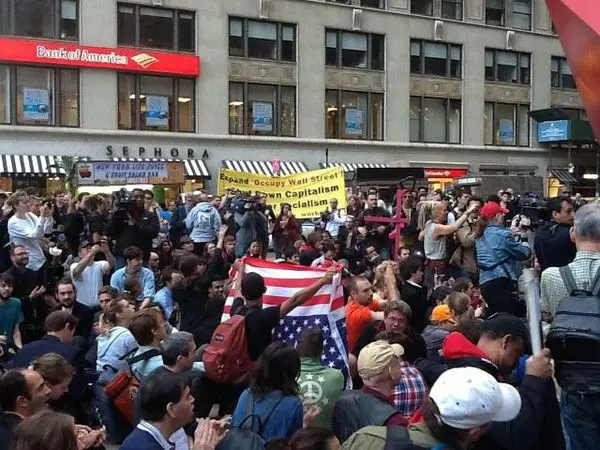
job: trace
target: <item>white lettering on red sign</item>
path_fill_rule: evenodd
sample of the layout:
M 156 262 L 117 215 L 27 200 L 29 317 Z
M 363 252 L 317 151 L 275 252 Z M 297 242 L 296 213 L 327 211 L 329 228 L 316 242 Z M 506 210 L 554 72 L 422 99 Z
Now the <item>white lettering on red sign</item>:
M 87 62 L 126 65 L 128 64 L 128 57 L 113 52 L 107 53 L 91 52 L 85 49 L 77 49 L 72 51 L 68 51 L 62 47 L 57 49 L 49 49 L 42 45 L 38 45 L 36 48 L 36 55 L 38 58 L 54 60 Z

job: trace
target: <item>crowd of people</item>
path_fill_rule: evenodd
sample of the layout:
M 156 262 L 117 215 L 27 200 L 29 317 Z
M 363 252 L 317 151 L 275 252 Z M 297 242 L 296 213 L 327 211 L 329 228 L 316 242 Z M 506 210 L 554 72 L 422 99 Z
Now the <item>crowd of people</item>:
M 578 205 L 566 194 L 548 201 L 546 220 L 537 222 L 518 209 L 511 188 L 483 200 L 459 190 L 448 200 L 441 191 L 405 190 L 399 205 L 385 204 L 375 188 L 349 198 L 345 209 L 334 199 L 306 233 L 288 203 L 275 212 L 264 199 L 230 191 L 223 198 L 201 191 L 185 194 L 181 200 L 158 205 L 151 190 L 122 190 L 110 196 L 58 192 L 44 199 L 24 190 L 0 197 L 0 365 L 0 449 L 45 450 L 100 448 L 110 442 L 125 450 L 154 449 L 198 450 L 260 448 L 296 450 L 389 448 L 458 449 L 588 449 L 600 432 L 596 393 L 568 390 L 562 380 L 559 406 L 550 350 L 533 351 L 519 279 L 524 267 L 541 268 L 541 310 L 545 323 L 553 323 L 562 300 L 572 294 L 558 268 L 569 265 L 578 289 L 592 291 L 600 260 L 600 204 Z M 285 316 L 314 297 L 340 273 L 344 292 L 348 373 L 324 365 L 327 338 L 324 329 L 303 324 L 295 347 L 273 339 L 273 330 Z M 322 269 L 322 278 L 274 306 L 262 307 L 267 284 L 261 275 L 244 272 L 244 256 Z M 214 371 L 238 354 L 236 377 Z M 221 325 L 228 291 L 236 294 L 228 321 Z M 391 218 L 403 222 L 399 236 Z M 224 354 L 219 345 L 231 345 Z

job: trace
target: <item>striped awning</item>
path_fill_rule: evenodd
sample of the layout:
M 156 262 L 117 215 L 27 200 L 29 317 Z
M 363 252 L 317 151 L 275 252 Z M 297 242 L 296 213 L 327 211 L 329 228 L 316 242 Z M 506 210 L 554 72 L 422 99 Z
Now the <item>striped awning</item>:
M 564 168 L 550 168 L 549 170 L 551 175 L 555 178 L 558 179 L 561 184 L 576 184 L 577 180 L 569 171 L 568 169 Z
M 54 156 L 38 155 L 0 155 L 0 174 L 5 175 L 24 175 L 33 176 L 64 175 L 65 171 L 60 164 L 60 159 Z
M 386 164 L 374 163 L 320 163 L 322 168 L 341 167 L 345 173 L 353 172 L 357 169 L 362 168 L 387 168 L 390 166 Z
M 275 176 L 273 172 L 273 166 L 271 161 L 259 161 L 237 160 L 223 160 L 223 167 L 230 170 L 267 176 Z M 279 161 L 280 171 L 279 175 L 282 176 L 291 175 L 308 171 L 308 170 L 305 164 L 301 162 Z
M 111 159 L 116 162 L 143 162 L 162 161 L 171 162 L 169 161 L 178 162 L 183 162 L 185 170 L 185 178 L 198 178 L 211 179 L 210 174 L 204 161 L 200 159 L 177 159 L 155 158 L 121 158 L 115 157 Z M 89 161 L 92 159 L 86 157 L 78 159 L 81 161 Z

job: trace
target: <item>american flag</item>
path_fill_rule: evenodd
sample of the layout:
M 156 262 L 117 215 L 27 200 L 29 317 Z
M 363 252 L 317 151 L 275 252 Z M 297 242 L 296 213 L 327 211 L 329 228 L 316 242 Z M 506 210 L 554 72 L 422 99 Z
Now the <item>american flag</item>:
M 341 283 L 341 275 L 337 274 L 333 279 L 332 283 L 321 288 L 315 296 L 283 317 L 273 333 L 274 339 L 283 341 L 295 347 L 300 334 L 307 328 L 317 327 L 321 329 L 324 335 L 324 350 L 321 359 L 324 366 L 341 370 L 346 380 L 347 386 L 351 387 L 351 380 L 348 374 L 348 357 L 343 290 Z M 283 263 L 278 263 L 252 258 L 244 258 L 245 273 L 255 272 L 261 275 L 264 279 L 267 291 L 263 297 L 263 308 L 280 305 L 298 291 L 311 285 L 323 277 L 325 269 L 300 266 Z M 224 310 L 222 321 L 229 319 L 232 305 L 237 294 L 233 289 L 229 291 Z

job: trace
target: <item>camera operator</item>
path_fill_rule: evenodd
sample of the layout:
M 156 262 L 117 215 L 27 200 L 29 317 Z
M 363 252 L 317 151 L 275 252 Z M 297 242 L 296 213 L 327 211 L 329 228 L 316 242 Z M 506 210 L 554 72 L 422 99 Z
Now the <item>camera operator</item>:
M 130 194 L 124 187 L 116 194 L 115 199 L 117 204 L 117 208 L 113 213 L 111 219 L 106 228 L 106 235 L 112 238 L 115 243 L 114 253 L 116 260 L 116 269 L 124 267 L 125 263 L 123 256 L 123 250 L 128 247 L 135 246 L 141 249 L 144 254 L 144 261 L 147 262 L 152 248 L 152 240 L 158 235 L 159 229 L 159 223 L 157 214 L 146 211 L 144 207 L 144 192 L 140 189 L 134 189 Z
M 570 198 L 566 197 L 558 197 L 550 199 L 547 203 L 547 207 L 551 216 L 551 221 L 546 223 L 537 229 L 535 238 L 534 247 L 535 253 L 542 271 L 549 267 L 560 267 L 565 266 L 574 260 L 576 252 L 576 248 L 570 237 L 570 230 L 573 225 L 574 215 L 574 205 Z
M 379 206 L 377 194 L 370 193 L 367 198 L 367 209 L 362 213 L 357 220 L 358 228 L 359 233 L 365 237 L 365 245 L 375 247 L 383 259 L 389 259 L 390 255 L 388 246 L 389 240 L 389 234 L 391 231 L 389 224 L 365 221 L 365 217 L 373 217 L 390 218 L 389 212 L 385 209 Z
M 330 207 L 321 213 L 321 224 L 322 228 L 329 232 L 333 239 L 338 237 L 340 230 L 345 224 L 346 216 L 346 212 L 342 209 L 338 209 L 338 201 L 335 197 L 330 200 Z
M 252 197 L 248 197 L 240 193 L 233 199 L 234 217 L 235 223 L 238 228 L 236 235 L 235 257 L 239 258 L 243 257 L 251 243 L 257 239 L 257 224 L 255 212 L 256 198 Z

